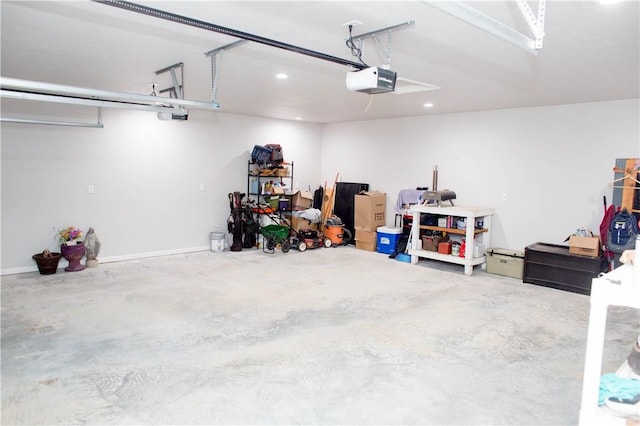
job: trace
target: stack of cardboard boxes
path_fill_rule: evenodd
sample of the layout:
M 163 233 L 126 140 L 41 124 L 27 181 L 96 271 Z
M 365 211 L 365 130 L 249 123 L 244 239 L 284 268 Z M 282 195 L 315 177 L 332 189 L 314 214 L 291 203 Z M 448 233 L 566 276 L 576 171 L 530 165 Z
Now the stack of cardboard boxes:
M 386 224 L 385 212 L 386 210 L 386 193 L 375 191 L 364 191 L 355 195 L 354 206 L 354 216 L 355 242 L 356 248 L 371 251 L 376 251 L 377 233 L 377 228 Z
M 288 201 L 288 206 L 294 211 L 299 211 L 311 208 L 313 203 L 313 196 L 310 192 L 297 190 L 294 194 L 284 196 Z M 307 219 L 292 215 L 291 218 L 291 226 L 295 231 L 299 231 L 302 229 L 307 229 L 318 230 L 318 223 L 312 223 Z

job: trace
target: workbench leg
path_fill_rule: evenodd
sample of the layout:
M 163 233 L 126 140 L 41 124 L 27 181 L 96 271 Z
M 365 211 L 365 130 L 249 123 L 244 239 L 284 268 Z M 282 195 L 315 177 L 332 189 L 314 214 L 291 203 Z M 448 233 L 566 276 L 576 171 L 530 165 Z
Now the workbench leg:
M 592 424 L 595 418 L 598 404 L 598 400 L 602 365 L 603 349 L 608 305 L 594 301 L 592 294 L 586 349 L 580 417 L 579 425 L 585 425 Z

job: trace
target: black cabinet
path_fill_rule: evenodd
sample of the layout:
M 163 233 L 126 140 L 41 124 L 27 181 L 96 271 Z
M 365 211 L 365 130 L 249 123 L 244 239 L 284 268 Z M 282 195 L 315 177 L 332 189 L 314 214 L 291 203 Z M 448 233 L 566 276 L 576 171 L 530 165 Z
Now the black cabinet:
M 369 191 L 369 183 L 336 182 L 335 195 L 334 214 L 340 218 L 344 224 L 345 228 L 352 232 L 350 234 L 355 236 L 354 221 L 354 196 L 362 191 Z M 353 240 L 352 238 L 351 244 L 353 244 Z

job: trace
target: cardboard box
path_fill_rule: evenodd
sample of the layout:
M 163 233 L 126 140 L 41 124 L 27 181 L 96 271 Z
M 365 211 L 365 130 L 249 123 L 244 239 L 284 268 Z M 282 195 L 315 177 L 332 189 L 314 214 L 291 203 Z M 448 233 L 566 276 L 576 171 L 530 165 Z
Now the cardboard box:
M 376 251 L 377 235 L 377 231 L 368 231 L 360 229 L 355 229 L 355 242 L 356 248 L 369 251 Z
M 507 276 L 519 279 L 523 279 L 524 261 L 524 251 L 495 248 L 489 248 L 486 252 L 486 271 L 489 273 L 498 275 Z
M 284 188 L 280 186 L 273 186 L 271 189 L 271 194 L 274 195 L 283 195 L 284 193 Z
M 376 231 L 378 227 L 385 226 L 386 222 L 385 214 L 386 210 L 386 193 L 375 191 L 364 191 L 354 196 L 354 228 L 366 231 Z
M 305 210 L 311 208 L 313 204 L 313 196 L 310 192 L 306 191 L 301 191 L 299 190 L 291 195 L 287 195 L 290 199 L 290 206 L 292 206 L 294 210 Z
M 289 169 L 286 167 L 282 167 L 284 168 L 278 168 L 276 174 L 276 176 L 281 177 L 288 177 L 289 175 Z
M 438 245 L 442 240 L 442 238 L 438 236 L 422 236 L 422 249 L 424 250 L 431 251 L 435 252 L 438 251 Z
M 356 248 L 359 249 L 374 252 L 376 251 L 376 246 L 375 242 L 371 243 L 368 243 L 361 241 L 356 240 L 355 243 Z
M 592 257 L 600 257 L 600 240 L 598 236 L 590 237 L 586 237 L 571 235 L 569 241 L 569 253 L 574 254 Z
M 291 226 L 295 231 L 299 231 L 302 229 L 307 229 L 318 230 L 318 224 L 316 223 L 312 223 L 308 220 L 300 217 L 294 216 L 292 216 L 290 220 Z

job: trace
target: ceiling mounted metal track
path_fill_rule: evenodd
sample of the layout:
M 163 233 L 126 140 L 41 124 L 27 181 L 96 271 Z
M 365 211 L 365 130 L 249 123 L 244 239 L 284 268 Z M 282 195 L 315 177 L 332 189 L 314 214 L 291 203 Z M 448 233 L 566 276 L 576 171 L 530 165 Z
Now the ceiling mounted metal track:
M 312 50 L 256 35 L 183 16 L 152 8 L 142 5 L 130 2 L 117 0 L 93 0 L 95 2 L 166 20 L 238 38 L 286 50 L 292 52 L 343 65 L 352 67 L 359 70 L 366 68 L 363 64 Z

